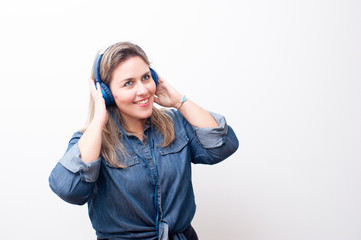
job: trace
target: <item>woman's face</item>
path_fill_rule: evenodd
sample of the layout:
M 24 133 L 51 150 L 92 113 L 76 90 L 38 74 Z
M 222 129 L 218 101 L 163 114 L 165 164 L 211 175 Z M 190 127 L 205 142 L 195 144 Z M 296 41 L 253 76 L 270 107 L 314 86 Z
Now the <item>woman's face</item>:
M 116 104 L 121 113 L 123 119 L 128 126 L 129 126 L 132 121 L 142 121 L 151 116 L 156 88 L 154 80 L 152 79 L 149 67 L 140 57 L 134 56 L 120 63 L 113 71 L 111 81 L 109 86 L 114 98 Z

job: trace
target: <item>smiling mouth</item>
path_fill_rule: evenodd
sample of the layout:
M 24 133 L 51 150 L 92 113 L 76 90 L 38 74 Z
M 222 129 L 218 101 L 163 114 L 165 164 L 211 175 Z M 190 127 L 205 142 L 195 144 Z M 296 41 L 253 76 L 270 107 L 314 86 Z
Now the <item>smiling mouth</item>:
M 134 102 L 135 104 L 140 105 L 144 105 L 148 103 L 149 103 L 149 98 L 145 99 L 143 99 L 139 101 Z

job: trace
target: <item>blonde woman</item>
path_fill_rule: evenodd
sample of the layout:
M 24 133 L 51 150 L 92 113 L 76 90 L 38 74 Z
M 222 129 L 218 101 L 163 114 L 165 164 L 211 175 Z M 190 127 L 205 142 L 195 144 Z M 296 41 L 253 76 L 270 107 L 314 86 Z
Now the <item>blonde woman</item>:
M 129 42 L 119 42 L 97 55 L 94 65 L 92 77 L 89 81 L 91 95 L 89 121 L 85 129 L 74 134 L 69 143 L 67 151 L 54 168 L 49 178 L 50 187 L 61 199 L 73 204 L 88 204 L 89 216 L 98 239 L 199 239 L 191 224 L 196 208 L 191 178 L 191 163 L 214 164 L 224 160 L 238 149 L 238 140 L 233 130 L 227 124 L 223 116 L 208 112 L 180 93 L 167 82 L 160 78 L 150 66 L 147 56 L 140 47 Z M 160 109 L 153 107 L 155 103 L 168 109 Z

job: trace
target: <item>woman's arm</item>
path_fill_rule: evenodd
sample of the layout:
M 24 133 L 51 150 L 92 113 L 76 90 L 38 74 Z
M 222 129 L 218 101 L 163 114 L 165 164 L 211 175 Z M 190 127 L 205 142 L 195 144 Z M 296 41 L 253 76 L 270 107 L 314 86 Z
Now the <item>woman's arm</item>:
M 173 118 L 175 122 L 176 132 L 178 135 L 184 133 L 179 127 L 184 128 L 186 134 L 189 139 L 189 144 L 191 152 L 192 159 L 190 160 L 194 163 L 207 164 L 214 164 L 218 163 L 222 161 L 234 153 L 239 147 L 239 143 L 236 135 L 232 128 L 228 125 L 224 116 L 214 113 L 210 113 L 217 122 L 218 126 L 211 128 L 200 128 L 192 126 L 189 123 L 182 115 L 179 111 L 173 110 Z
M 49 177 L 49 184 L 52 190 L 61 198 L 69 203 L 82 205 L 88 201 L 93 195 L 96 192 L 95 183 L 98 177 L 101 162 L 100 158 L 89 163 L 85 163 L 80 157 L 80 151 L 78 145 L 78 141 L 82 136 L 82 132 L 76 132 L 69 142 L 68 148 L 65 154 L 59 161 L 52 171 Z
M 177 109 L 182 113 L 182 114 L 185 118 L 192 126 L 200 128 L 209 128 L 216 127 L 219 125 L 218 124 L 208 111 L 207 111 L 189 99 L 187 99 L 187 101 L 182 104 L 180 108 Z M 178 100 L 178 105 L 180 104 L 181 100 Z M 180 99 L 183 97 L 179 98 Z
M 80 205 L 86 203 L 92 196 L 96 192 L 94 188 L 99 172 L 101 160 L 100 156 L 102 140 L 102 134 L 104 127 L 108 120 L 108 117 L 106 108 L 99 84 L 95 87 L 94 81 L 89 79 L 90 92 L 94 102 L 95 111 L 94 116 L 84 133 L 77 132 L 70 141 L 67 151 L 53 170 L 49 178 L 49 184 L 52 190 L 61 198 L 67 202 Z
M 170 84 L 166 82 L 160 77 L 159 77 L 157 89 L 156 94 L 158 98 L 155 98 L 155 102 L 160 105 L 166 107 L 173 107 L 179 110 L 185 118 L 192 126 L 200 128 L 213 127 L 217 127 L 218 124 L 208 111 L 207 111 L 189 99 L 181 104 L 183 96 L 174 88 Z
M 214 113 L 210 113 L 189 99 L 182 103 L 182 95 L 168 83 L 161 78 L 159 78 L 156 94 L 155 102 L 160 105 L 166 107 L 173 107 L 179 110 L 174 112 L 176 117 L 173 119 L 176 121 L 182 121 L 180 125 L 184 126 L 187 134 L 190 140 L 192 159 L 192 163 L 215 164 L 227 158 L 237 150 L 239 145 L 238 140 L 232 128 L 228 126 L 224 117 Z
M 78 143 L 79 148 L 81 155 L 81 159 L 86 163 L 92 162 L 99 158 L 101 150 L 102 138 L 103 129 L 106 124 L 108 120 L 108 116 L 104 99 L 102 95 L 101 88 L 98 82 L 96 88 L 93 79 L 89 79 L 90 92 L 92 97 L 94 101 L 95 109 L 94 117 L 82 136 Z

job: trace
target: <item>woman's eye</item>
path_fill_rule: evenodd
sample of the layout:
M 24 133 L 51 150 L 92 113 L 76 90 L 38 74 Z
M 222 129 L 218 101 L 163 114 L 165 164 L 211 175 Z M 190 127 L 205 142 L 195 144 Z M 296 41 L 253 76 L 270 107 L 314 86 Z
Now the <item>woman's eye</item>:
M 148 74 L 143 76 L 143 80 L 149 80 L 150 79 L 150 75 Z
M 132 85 L 132 82 L 130 81 L 126 81 L 128 82 L 125 82 L 124 86 L 128 86 Z

